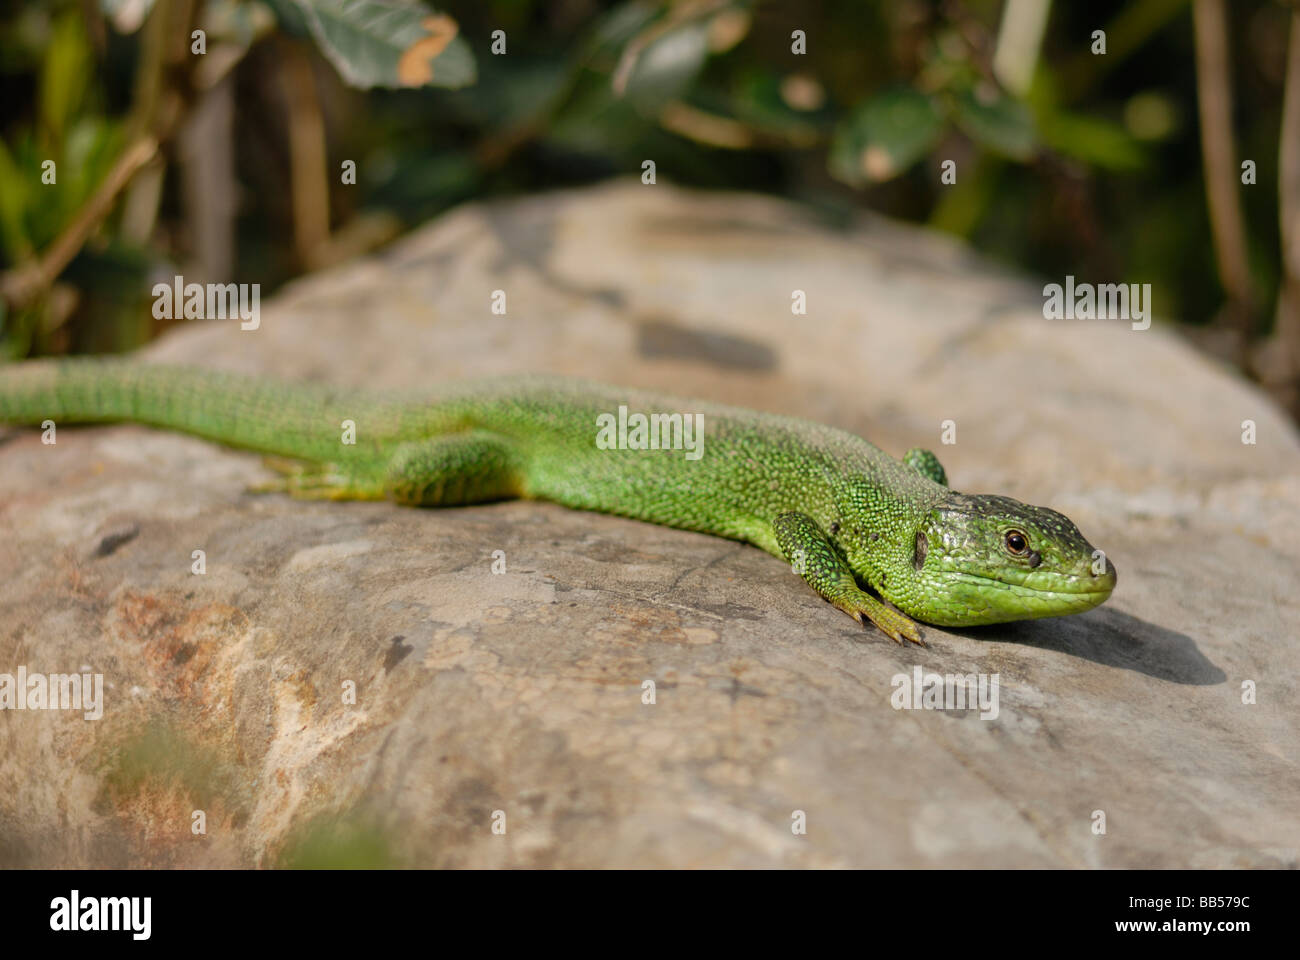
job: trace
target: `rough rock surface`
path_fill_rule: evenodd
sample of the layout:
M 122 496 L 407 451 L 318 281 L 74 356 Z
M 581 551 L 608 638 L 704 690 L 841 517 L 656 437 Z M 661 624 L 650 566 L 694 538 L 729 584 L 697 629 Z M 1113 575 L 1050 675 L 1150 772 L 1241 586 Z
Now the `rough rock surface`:
M 229 321 L 186 325 L 151 348 L 150 358 L 350 384 L 391 384 L 531 370 L 570 373 L 815 418 L 865 435 L 897 456 L 914 444 L 937 449 L 957 490 L 1003 493 L 1064 510 L 1117 564 L 1120 586 L 1108 604 L 1083 616 L 964 631 L 927 630 L 929 649 L 901 648 L 827 607 L 779 561 L 746 545 L 543 504 L 512 503 L 435 512 L 368 503 L 306 503 L 243 492 L 266 475 L 258 457 L 139 427 L 61 428 L 52 447 L 30 431 L 8 431 L 0 448 L 0 671 L 102 672 L 106 689 L 102 720 L 55 711 L 0 712 L 0 865 L 841 866 L 1296 866 L 1300 856 L 1296 627 L 1300 622 L 1300 440 L 1267 399 L 1160 327 L 1135 332 L 1126 321 L 1044 321 L 1040 284 L 991 266 L 950 240 L 873 218 L 836 230 L 784 202 L 625 183 L 456 210 L 375 257 L 303 280 L 264 305 L 261 330 L 248 334 Z M 892 709 L 893 678 L 919 667 L 942 674 L 999 674 L 1000 712 Z M 791 315 L 793 290 L 807 292 L 808 315 Z M 940 423 L 955 420 L 957 444 L 940 445 Z M 490 312 L 492 291 L 507 291 L 507 314 Z M 1242 444 L 1242 421 L 1255 421 L 1258 443 Z M 206 574 L 192 573 L 192 551 L 205 550 Z M 505 551 L 506 573 L 492 574 L 493 551 Z

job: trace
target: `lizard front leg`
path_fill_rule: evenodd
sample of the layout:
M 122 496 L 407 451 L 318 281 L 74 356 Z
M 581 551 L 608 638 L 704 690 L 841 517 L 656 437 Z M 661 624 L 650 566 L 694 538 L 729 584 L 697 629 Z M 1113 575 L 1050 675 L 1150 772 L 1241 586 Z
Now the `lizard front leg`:
M 852 571 L 816 522 L 798 511 L 780 514 L 773 522 L 773 530 L 781 550 L 796 572 L 823 598 L 864 625 L 870 621 L 899 644 L 905 639 L 924 646 L 918 626 L 904 615 L 860 588 Z

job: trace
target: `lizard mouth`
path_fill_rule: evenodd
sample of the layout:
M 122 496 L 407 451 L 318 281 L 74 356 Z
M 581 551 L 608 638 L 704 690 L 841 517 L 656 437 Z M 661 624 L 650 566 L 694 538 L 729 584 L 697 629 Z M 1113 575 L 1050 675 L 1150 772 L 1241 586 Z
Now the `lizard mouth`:
M 1114 572 L 1109 568 L 1103 576 L 1037 575 L 1032 585 L 972 572 L 949 571 L 942 581 L 945 600 L 931 609 L 911 611 L 918 618 L 939 626 L 973 626 L 1082 613 L 1094 609 L 1106 601 L 1112 593 L 1115 582 Z
M 1117 581 L 1112 567 L 1108 566 L 1107 573 L 1101 577 L 1088 579 L 1066 579 L 1048 586 L 1040 587 L 1014 583 L 1003 579 L 964 572 L 955 574 L 955 579 L 983 588 L 994 588 L 1007 591 L 1009 595 L 1018 599 L 1059 602 L 1064 606 L 1096 606 L 1110 596 Z

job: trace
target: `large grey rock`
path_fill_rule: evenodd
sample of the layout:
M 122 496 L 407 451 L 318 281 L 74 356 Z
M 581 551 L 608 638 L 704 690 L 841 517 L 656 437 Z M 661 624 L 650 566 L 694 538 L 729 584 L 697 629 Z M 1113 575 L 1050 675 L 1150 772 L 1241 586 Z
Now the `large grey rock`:
M 781 201 L 619 184 L 455 211 L 376 257 L 303 280 L 265 305 L 258 333 L 223 322 L 185 325 L 149 350 L 151 359 L 372 386 L 535 370 L 577 374 L 814 418 L 863 434 L 897 455 L 913 444 L 935 447 L 958 490 L 1003 493 L 1065 510 L 1118 566 L 1120 587 L 1107 605 L 1082 616 L 957 632 L 928 628 L 929 649 L 900 648 L 821 603 L 781 562 L 746 545 L 543 504 L 513 503 L 431 512 L 370 503 L 305 503 L 243 492 L 266 475 L 257 457 L 134 426 L 61 430 L 53 447 L 24 430 L 0 446 L 0 671 L 102 672 L 108 689 L 101 721 L 65 712 L 0 712 L 0 865 L 240 865 L 385 863 L 444 866 L 1296 866 L 1300 848 L 1296 642 L 1300 556 L 1300 440 L 1264 396 L 1160 327 L 1134 332 L 1126 322 L 1044 321 L 1040 285 L 993 268 L 950 240 L 873 218 L 837 232 Z M 892 678 L 919 667 L 944 674 L 1000 674 L 1000 714 L 892 709 Z M 791 315 L 792 290 L 807 292 L 808 316 Z M 943 420 L 957 422 L 957 444 L 938 444 Z M 496 289 L 507 291 L 507 315 L 489 311 Z M 1242 420 L 1257 424 L 1258 444 L 1241 443 Z M 192 811 L 206 812 L 207 835 L 191 833 Z M 206 551 L 207 574 L 190 572 L 197 549 Z M 791 832 L 794 811 L 806 814 L 806 836 Z M 505 811 L 506 834 L 493 834 L 493 811 Z

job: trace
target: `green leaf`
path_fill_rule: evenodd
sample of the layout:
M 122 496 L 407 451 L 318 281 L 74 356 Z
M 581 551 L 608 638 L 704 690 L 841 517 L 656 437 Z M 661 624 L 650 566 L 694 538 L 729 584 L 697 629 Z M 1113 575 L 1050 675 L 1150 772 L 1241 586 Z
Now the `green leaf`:
M 565 150 L 595 156 L 619 156 L 623 150 L 640 143 L 650 122 L 626 100 L 615 97 L 607 78 L 591 73 L 584 75 L 572 95 L 545 132 L 547 141 Z
M 854 108 L 833 134 L 829 159 L 832 176 L 853 185 L 885 181 L 903 172 L 935 146 L 944 133 L 944 119 L 931 97 L 911 88 L 898 88 L 878 95 Z
M 207 33 L 209 45 L 215 40 L 230 43 L 245 51 L 256 41 L 270 32 L 276 24 L 276 15 L 271 7 L 256 0 L 208 0 L 203 9 L 200 24 Z
M 1063 154 L 1092 165 L 1111 170 L 1122 171 L 1139 169 L 1146 164 L 1146 154 L 1139 142 L 1120 125 L 1098 118 L 1075 114 L 1053 113 L 1040 117 L 1039 126 L 1044 143 Z
M 268 6 L 276 20 L 276 24 L 283 33 L 295 37 L 301 37 L 310 35 L 310 30 L 304 10 L 299 4 L 299 0 L 266 0 Z
M 1038 139 L 1032 114 L 1025 104 L 999 91 L 988 97 L 982 97 L 972 89 L 958 92 L 953 99 L 953 109 L 956 122 L 973 140 L 996 153 L 1014 160 L 1022 161 L 1030 159 L 1036 150 Z
M 40 116 L 43 133 L 49 138 L 46 142 L 56 149 L 61 142 L 68 123 L 85 95 L 91 72 L 91 50 L 80 15 L 76 13 L 69 13 L 61 16 L 55 21 L 42 67 L 40 90 Z
M 25 227 L 25 219 L 31 187 L 24 173 L 14 161 L 3 140 L 0 140 L 0 182 L 6 186 L 0 192 L 0 243 L 8 263 L 13 264 L 30 256 L 33 251 L 33 245 Z
M 437 14 L 422 3 L 397 0 L 295 0 L 317 44 L 346 82 L 359 88 L 434 86 L 456 88 L 473 83 L 477 76 L 470 46 L 458 34 L 458 24 L 445 14 Z
M 782 84 L 791 82 L 791 77 L 781 78 L 769 72 L 752 69 L 742 74 L 734 84 L 730 104 L 738 119 L 756 128 L 788 135 L 794 138 L 812 138 L 832 114 L 823 103 L 803 109 L 794 109 L 785 98 Z M 818 86 L 805 88 L 811 95 L 821 91 Z
M 633 54 L 634 60 L 630 65 L 621 65 L 615 77 L 616 84 L 623 83 L 622 93 L 641 109 L 654 110 L 671 100 L 679 98 L 687 92 L 702 69 L 708 56 L 708 23 L 697 19 L 670 29 L 646 43 L 645 47 Z
M 111 170 L 124 147 L 124 137 L 120 124 L 102 116 L 91 115 L 79 118 L 68 133 L 64 158 L 59 168 L 59 190 L 63 220 L 68 222 L 89 199 Z

